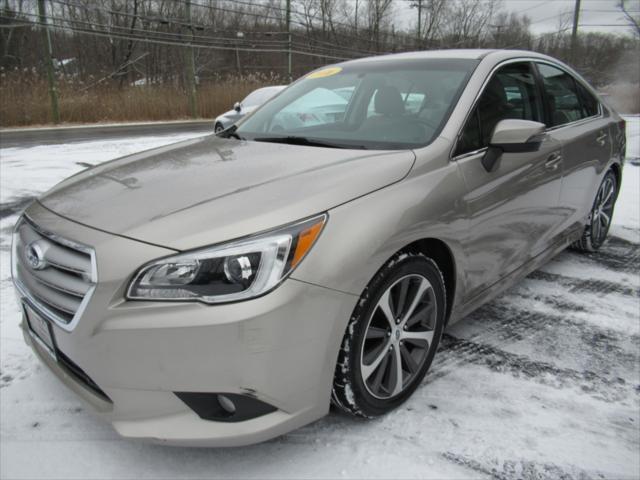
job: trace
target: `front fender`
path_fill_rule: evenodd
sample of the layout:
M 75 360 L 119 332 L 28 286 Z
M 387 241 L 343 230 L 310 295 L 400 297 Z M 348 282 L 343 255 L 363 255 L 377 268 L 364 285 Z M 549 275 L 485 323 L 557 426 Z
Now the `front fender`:
M 315 246 L 293 274 L 293 278 L 359 296 L 378 270 L 396 253 L 415 241 L 427 238 L 435 238 L 445 243 L 453 254 L 456 265 L 456 285 L 453 309 L 459 304 L 459 299 L 464 298 L 466 261 L 463 246 L 468 230 L 468 218 L 465 205 L 462 201 L 465 185 L 456 164 L 442 160 L 439 166 L 433 161 L 430 166 L 417 167 L 407 178 L 402 181 L 330 210 L 327 224 Z

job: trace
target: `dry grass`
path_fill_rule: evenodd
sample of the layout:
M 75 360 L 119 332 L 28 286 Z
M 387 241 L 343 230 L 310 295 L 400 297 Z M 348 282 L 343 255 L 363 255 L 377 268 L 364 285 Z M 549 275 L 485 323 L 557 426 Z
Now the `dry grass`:
M 179 87 L 166 85 L 128 86 L 120 88 L 115 84 L 103 83 L 89 87 L 93 80 L 84 82 L 72 77 L 58 76 L 57 81 L 61 123 L 84 123 L 173 120 L 190 118 L 187 93 Z M 0 72 L 0 127 L 43 125 L 51 123 L 50 104 L 46 79 L 31 70 Z M 239 101 L 251 91 L 262 86 L 280 83 L 277 77 L 262 75 L 246 75 L 241 77 L 221 79 L 204 83 L 198 87 L 198 116 L 202 118 L 212 118 L 231 108 L 234 102 Z
M 89 79 L 85 82 L 71 76 L 60 75 L 56 78 L 59 95 L 61 122 L 76 124 L 86 123 L 175 120 L 190 118 L 187 93 L 178 86 L 167 85 L 126 86 L 122 89 L 115 83 L 95 83 L 95 79 Z M 46 78 L 31 70 L 0 71 L 0 127 L 14 127 L 36 125 L 46 125 L 51 123 L 50 103 Z M 240 100 L 251 91 L 262 86 L 282 83 L 278 77 L 269 75 L 246 75 L 238 77 L 230 77 L 207 81 L 198 87 L 198 117 L 211 119 L 232 107 L 233 103 Z M 619 83 L 610 85 L 602 89 L 609 103 L 621 113 L 640 113 L 640 89 L 637 84 Z

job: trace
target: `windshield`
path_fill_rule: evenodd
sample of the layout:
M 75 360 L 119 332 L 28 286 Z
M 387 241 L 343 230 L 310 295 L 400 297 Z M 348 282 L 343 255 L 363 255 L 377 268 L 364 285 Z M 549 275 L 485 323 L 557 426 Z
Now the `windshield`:
M 293 84 L 272 101 L 266 104 L 238 125 L 237 136 L 248 140 L 302 144 L 299 139 L 306 139 L 306 145 L 333 146 L 341 148 L 394 149 L 415 148 L 429 144 L 440 132 L 468 79 L 478 61 L 466 59 L 425 59 L 417 60 L 395 59 L 349 63 L 315 71 Z
M 245 107 L 253 107 L 258 106 L 264 103 L 269 99 L 279 92 L 283 88 L 277 87 L 266 87 L 254 91 L 247 96 L 241 103 Z

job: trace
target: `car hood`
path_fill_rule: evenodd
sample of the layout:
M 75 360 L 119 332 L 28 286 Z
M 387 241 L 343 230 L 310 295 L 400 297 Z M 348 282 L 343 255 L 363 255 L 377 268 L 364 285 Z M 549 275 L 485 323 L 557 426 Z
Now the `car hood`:
M 242 141 L 206 136 L 124 157 L 84 171 L 64 181 L 45 194 L 39 201 L 48 209 L 66 218 L 100 230 L 179 250 L 189 249 L 240 237 L 272 228 L 322 212 L 400 180 L 410 171 L 416 156 L 410 151 L 371 151 L 335 149 Z

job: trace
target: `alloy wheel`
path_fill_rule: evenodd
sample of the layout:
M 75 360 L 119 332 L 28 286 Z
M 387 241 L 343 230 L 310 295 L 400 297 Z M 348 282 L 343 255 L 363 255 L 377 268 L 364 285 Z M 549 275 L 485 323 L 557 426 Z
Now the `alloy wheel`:
M 411 274 L 398 279 L 382 294 L 369 319 L 360 357 L 360 368 L 364 385 L 371 395 L 379 399 L 387 399 L 395 397 L 404 391 L 418 375 L 424 364 L 433 343 L 437 316 L 437 307 L 435 293 L 431 284 L 423 275 Z
M 614 207 L 616 186 L 614 176 L 607 176 L 601 185 L 597 195 L 591 215 L 591 227 L 592 241 L 596 244 L 601 244 L 606 237 L 610 225 Z

